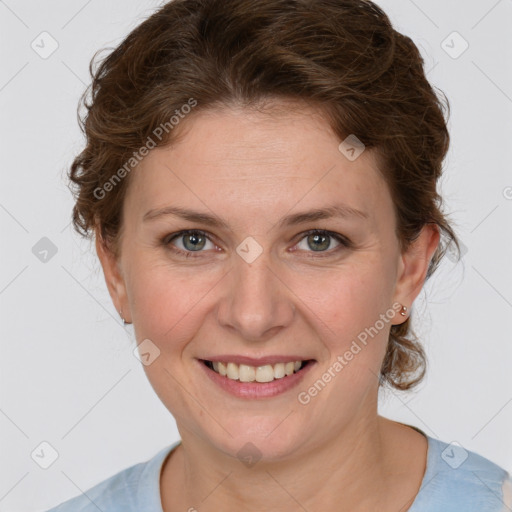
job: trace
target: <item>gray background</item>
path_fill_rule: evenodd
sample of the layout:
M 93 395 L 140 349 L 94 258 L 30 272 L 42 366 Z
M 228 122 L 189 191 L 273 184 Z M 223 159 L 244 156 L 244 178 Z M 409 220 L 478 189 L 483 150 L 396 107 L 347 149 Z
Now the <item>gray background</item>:
M 66 0 L 28 1 L 0 0 L 0 130 L 1 152 L 0 222 L 2 243 L 0 266 L 1 356 L 0 393 L 0 511 L 41 511 L 77 494 L 125 467 L 150 458 L 156 451 L 178 439 L 175 422 L 153 392 L 138 361 L 132 353 L 132 329 L 123 327 L 111 302 L 92 246 L 75 236 L 69 223 L 72 199 L 65 183 L 65 172 L 83 143 L 75 117 L 78 98 L 88 81 L 88 63 L 96 49 L 116 46 L 131 29 L 153 12 L 158 3 L 150 0 Z M 414 305 L 413 320 L 426 346 L 430 363 L 428 378 L 418 390 L 408 393 L 387 392 L 381 396 L 381 414 L 414 425 L 447 442 L 455 441 L 512 471 L 512 406 L 511 337 L 512 301 L 511 244 L 512 190 L 511 155 L 512 71 L 512 0 L 453 1 L 379 1 L 399 30 L 412 37 L 423 53 L 430 81 L 446 93 L 453 107 L 450 122 L 452 142 L 442 187 L 447 208 L 467 251 L 458 266 L 448 259 Z M 59 456 L 46 470 L 39 465 L 51 462 L 51 449 L 40 443 L 49 442 Z M 45 456 L 30 458 L 34 451 Z M 48 56 L 53 44 L 59 47 Z

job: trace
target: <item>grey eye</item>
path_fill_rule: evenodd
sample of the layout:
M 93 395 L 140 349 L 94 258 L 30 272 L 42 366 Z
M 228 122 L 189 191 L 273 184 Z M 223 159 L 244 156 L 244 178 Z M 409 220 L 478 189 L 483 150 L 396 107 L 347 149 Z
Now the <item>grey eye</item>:
M 330 235 L 321 233 L 312 233 L 305 236 L 301 241 L 297 247 L 307 251 L 308 249 L 314 252 L 324 252 L 331 247 L 331 243 L 334 237 Z M 307 246 L 308 247 L 300 247 L 300 245 L 304 240 Z

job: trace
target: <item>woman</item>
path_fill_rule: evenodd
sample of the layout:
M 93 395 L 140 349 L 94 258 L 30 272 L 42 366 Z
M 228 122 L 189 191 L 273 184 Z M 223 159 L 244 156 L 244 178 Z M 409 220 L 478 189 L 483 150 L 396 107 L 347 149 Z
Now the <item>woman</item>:
M 425 353 L 411 332 L 410 311 L 427 278 L 435 271 L 448 246 L 458 247 L 457 238 L 443 213 L 436 186 L 449 142 L 443 106 L 425 77 L 422 58 L 412 40 L 394 30 L 385 14 L 372 2 L 359 0 L 174 0 L 136 28 L 95 72 L 84 127 L 88 144 L 74 162 L 69 176 L 76 186 L 75 227 L 86 236 L 93 234 L 111 298 L 124 321 L 133 325 L 143 366 L 154 390 L 176 420 L 182 441 L 161 450 L 152 460 L 125 469 L 53 511 L 89 510 L 162 512 L 223 510 L 426 511 L 506 511 L 512 506 L 512 485 L 506 471 L 479 455 L 430 437 L 419 429 L 385 419 L 377 411 L 378 389 L 384 384 L 404 391 L 419 383 L 425 371 Z

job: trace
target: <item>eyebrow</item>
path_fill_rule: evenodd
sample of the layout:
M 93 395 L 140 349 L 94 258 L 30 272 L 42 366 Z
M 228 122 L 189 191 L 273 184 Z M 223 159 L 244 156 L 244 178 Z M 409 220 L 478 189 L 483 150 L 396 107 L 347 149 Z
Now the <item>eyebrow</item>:
M 362 211 L 346 205 L 335 205 L 327 207 L 320 208 L 288 215 L 281 219 L 277 224 L 279 228 L 287 227 L 303 223 L 338 217 L 345 218 L 357 218 L 365 220 L 369 218 L 368 214 Z M 143 217 L 143 222 L 149 221 L 164 216 L 176 216 L 188 221 L 204 224 L 211 227 L 222 228 L 229 231 L 229 225 L 223 220 L 215 215 L 174 206 L 171 206 L 162 208 L 149 210 Z

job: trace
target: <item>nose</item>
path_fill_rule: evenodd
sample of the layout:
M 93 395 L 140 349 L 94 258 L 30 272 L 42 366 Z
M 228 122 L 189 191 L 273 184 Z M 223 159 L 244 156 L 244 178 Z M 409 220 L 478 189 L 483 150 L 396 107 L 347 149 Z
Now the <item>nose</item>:
M 264 252 L 253 262 L 249 264 L 242 257 L 235 256 L 233 266 L 227 277 L 223 297 L 219 304 L 217 317 L 221 326 L 235 332 L 241 339 L 254 342 L 268 340 L 290 325 L 293 319 L 295 308 L 293 301 L 294 296 L 284 281 L 272 267 Z

